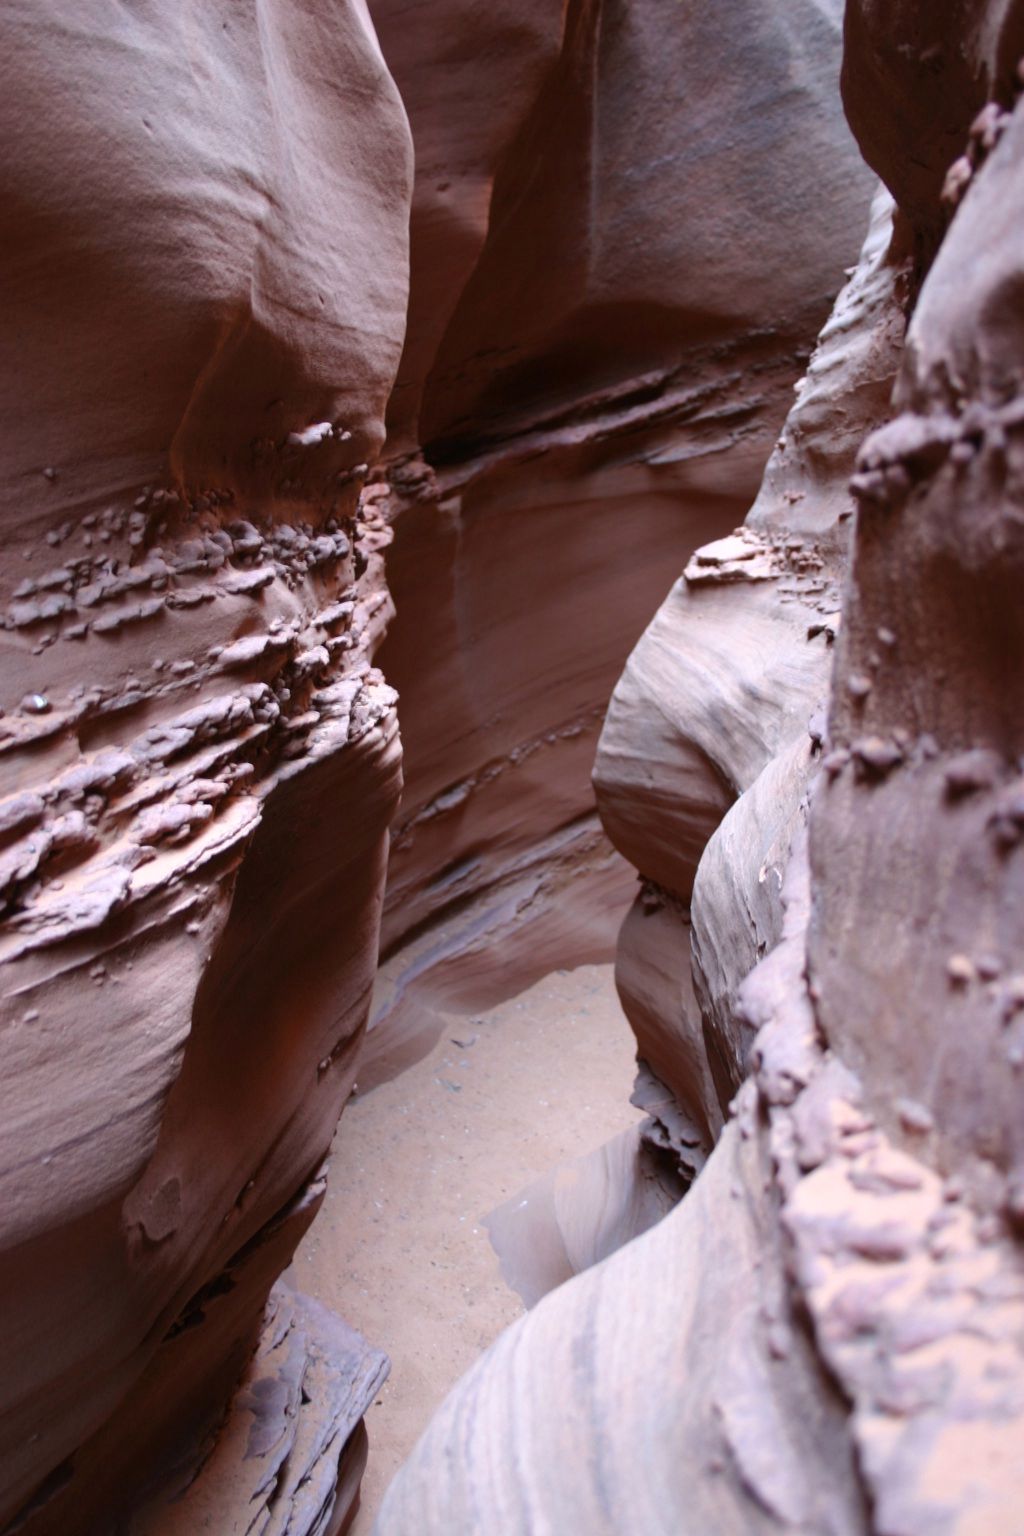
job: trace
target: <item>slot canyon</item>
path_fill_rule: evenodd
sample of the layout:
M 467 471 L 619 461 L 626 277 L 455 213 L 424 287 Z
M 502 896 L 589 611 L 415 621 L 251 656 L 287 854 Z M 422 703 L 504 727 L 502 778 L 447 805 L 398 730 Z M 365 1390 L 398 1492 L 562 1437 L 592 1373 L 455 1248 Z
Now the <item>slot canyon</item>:
M 0 1536 L 1024 1536 L 1024 0 L 8 0 L 0 14 L 3 147 L 0 668 Z

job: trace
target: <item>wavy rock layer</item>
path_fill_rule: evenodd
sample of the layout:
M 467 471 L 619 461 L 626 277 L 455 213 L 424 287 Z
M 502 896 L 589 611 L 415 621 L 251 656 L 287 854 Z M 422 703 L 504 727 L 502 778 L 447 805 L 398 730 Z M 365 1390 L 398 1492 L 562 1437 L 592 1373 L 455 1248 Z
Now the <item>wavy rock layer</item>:
M 324 1186 L 317 1173 L 348 1092 L 374 970 L 387 832 L 401 784 L 393 693 L 370 664 L 388 609 L 381 554 L 388 535 L 379 505 L 359 487 L 383 435 L 383 410 L 402 344 L 410 151 L 404 115 L 362 7 L 273 0 L 251 11 L 220 5 L 150 9 L 18 4 L 5 8 L 2 106 L 8 173 L 2 261 L 5 302 L 0 609 L 4 660 L 0 726 L 0 973 L 5 1064 L 0 1109 L 0 1305 L 7 1329 L 0 1407 L 0 1522 L 30 1531 L 95 1532 L 219 1415 L 254 1346 L 268 1293 L 315 1210 Z
M 1022 810 L 1019 688 L 1024 340 L 1020 327 L 1024 120 L 1004 59 L 1021 7 L 929 8 L 850 6 L 845 81 L 854 124 L 897 199 L 897 237 L 887 248 L 879 224 L 829 327 L 778 453 L 806 432 L 803 462 L 775 458 L 745 529 L 698 555 L 632 658 L 605 725 L 597 777 L 610 831 L 650 880 L 623 933 L 623 995 L 684 1114 L 721 1133 L 683 1202 L 654 1229 L 545 1298 L 452 1393 L 387 1497 L 378 1532 L 482 1528 L 514 1532 L 874 1531 L 889 1536 L 1017 1531 L 1021 1504 L 1021 1224 Z M 949 178 L 907 127 L 931 94 L 964 134 Z M 851 484 L 858 505 L 838 629 L 830 607 L 841 571 L 852 438 L 897 412 L 861 446 Z M 687 960 L 651 963 L 673 930 Z M 980 80 L 997 93 L 969 130 Z M 707 592 L 705 630 L 686 625 Z M 807 713 L 827 689 L 829 707 L 806 726 Z M 901 310 L 917 299 L 903 349 Z
M 389 413 L 389 475 L 396 511 L 388 572 L 397 610 L 380 662 L 400 696 L 407 790 L 393 841 L 384 927 L 386 974 L 359 1075 L 362 1088 L 430 1041 L 429 1006 L 483 1007 L 558 965 L 608 957 L 633 876 L 602 838 L 589 782 L 595 746 L 614 679 L 684 553 L 733 527 L 747 508 L 812 341 L 858 243 L 870 187 L 848 137 L 837 99 L 839 7 L 803 0 L 730 6 L 726 16 L 664 0 L 575 0 L 563 9 L 534 3 L 456 6 L 451 27 L 438 28 L 436 7 L 373 0 L 374 19 L 409 112 L 417 149 L 409 335 Z
M 780 887 L 795 813 L 825 730 L 825 691 L 840 619 L 840 586 L 853 504 L 847 485 L 859 441 L 890 390 L 905 322 L 896 297 L 900 271 L 891 247 L 891 201 L 880 192 L 859 266 L 836 302 L 767 467 L 760 492 L 742 529 L 696 553 L 635 649 L 613 694 L 598 750 L 594 779 L 602 815 L 612 840 L 645 877 L 644 887 L 618 939 L 617 983 L 647 1069 L 639 1085 L 641 1100 L 663 1122 L 665 1090 L 683 1121 L 681 1164 L 692 1177 L 713 1145 L 729 1102 L 748 1071 L 752 1031 L 735 1013 L 736 982 L 775 944 L 781 931 Z
M 672 0 L 528 0 L 452 10 L 375 0 L 382 56 L 364 0 L 134 8 L 20 2 L 5 8 L 1 111 L 10 165 L 5 201 L 0 744 L 0 975 L 5 1071 L 0 1091 L 1 1523 L 13 1533 L 262 1529 L 335 1536 L 351 1515 L 364 1443 L 359 1423 L 385 1363 L 316 1307 L 273 1287 L 323 1195 L 322 1159 L 353 1081 L 378 1078 L 430 1039 L 430 1003 L 474 1005 L 551 965 L 600 953 L 631 866 L 645 882 L 621 937 L 619 983 L 639 1040 L 648 1129 L 581 1170 L 597 1227 L 549 1184 L 532 1293 L 589 1264 L 505 1336 L 449 1400 L 387 1498 L 380 1531 L 789 1531 L 963 1536 L 1017 1529 L 1021 1501 L 1024 972 L 1020 707 L 1022 432 L 1023 6 L 849 2 L 843 87 L 853 131 L 897 203 L 891 241 L 882 202 L 742 528 L 737 529 L 862 219 L 869 187 L 835 103 L 839 6 L 828 0 L 680 7 Z M 675 1194 L 670 1178 L 645 1202 L 621 1197 L 655 1153 L 691 1190 L 661 1223 L 595 1264 Z M 699 549 L 635 650 L 601 729 L 611 681 L 683 551 Z M 369 1046 L 362 1047 L 382 915 L 387 974 Z M 395 686 L 409 754 L 408 793 L 384 869 L 400 788 Z M 421 152 L 413 189 L 408 123 L 383 57 L 391 58 Z M 607 845 L 587 780 L 599 729 L 596 781 Z

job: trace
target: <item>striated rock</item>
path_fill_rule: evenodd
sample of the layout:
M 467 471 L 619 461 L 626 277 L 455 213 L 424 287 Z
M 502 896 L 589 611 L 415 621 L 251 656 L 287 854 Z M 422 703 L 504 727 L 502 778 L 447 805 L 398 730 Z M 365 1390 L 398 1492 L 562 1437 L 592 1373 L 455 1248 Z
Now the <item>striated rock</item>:
M 593 777 L 603 821 L 613 841 L 649 882 L 621 931 L 615 967 L 621 998 L 638 1040 L 639 1054 L 674 1098 L 679 1113 L 701 1131 L 699 1167 L 746 1072 L 752 1032 L 734 1011 L 734 988 L 779 936 L 779 889 L 795 815 L 813 759 L 821 753 L 826 734 L 823 702 L 839 623 L 840 585 L 853 503 L 847 484 L 865 424 L 883 408 L 905 327 L 898 301 L 902 267 L 890 243 L 891 202 L 880 193 L 860 262 L 827 321 L 744 527 L 695 555 L 632 653 L 609 706 Z
M 682 1175 L 691 1178 L 698 1172 L 722 1128 L 725 1102 L 721 1103 L 694 993 L 690 951 L 690 915 L 680 902 L 655 886 L 646 886 L 628 912 L 620 932 L 615 972 L 616 988 L 637 1040 L 638 1072 L 633 1098 L 664 1130 L 669 1145 L 675 1150 Z
M 855 94 L 873 81 L 871 143 L 900 203 L 898 236 L 885 256 L 877 227 L 851 291 L 871 294 L 845 341 L 835 315 L 817 362 L 833 366 L 796 469 L 775 458 L 745 531 L 699 560 L 636 650 L 609 714 L 596 776 L 607 825 L 649 882 L 624 931 L 623 976 L 661 975 L 663 984 L 623 988 L 644 1032 L 685 1086 L 691 1120 L 707 1109 L 707 1079 L 693 1069 L 696 1016 L 666 1028 L 680 1001 L 679 963 L 644 964 L 643 912 L 676 914 L 717 1090 L 739 1087 L 720 1137 L 681 1205 L 652 1230 L 554 1292 L 498 1343 L 448 1399 L 387 1496 L 377 1531 L 471 1529 L 490 1522 L 505 1532 L 874 1531 L 884 1536 L 1017 1531 L 1021 1509 L 1022 1317 L 1020 1101 L 1022 756 L 1014 659 L 1021 653 L 1020 397 L 1024 363 L 1019 313 L 1024 112 L 1009 87 L 977 118 L 976 84 L 1018 34 L 1019 6 L 936 11 L 910 4 L 848 8 L 846 77 L 852 117 L 865 136 L 868 108 Z M 832 668 L 799 664 L 798 632 L 842 568 L 843 478 L 858 507 Z M 931 262 L 951 208 L 936 167 L 945 123 L 969 125 L 955 214 Z M 803 588 L 782 559 L 803 492 L 820 562 Z M 917 298 L 890 407 L 883 397 L 899 348 L 900 309 Z M 938 79 L 948 98 L 930 141 L 916 131 Z M 801 728 L 786 708 L 804 689 L 804 708 L 828 689 L 828 709 Z M 853 465 L 847 424 L 871 432 Z M 798 437 L 799 402 L 778 451 Z M 715 831 L 722 798 L 740 792 Z
M 733 1123 L 685 1200 L 658 1225 L 599 1265 L 559 1288 L 504 1334 L 446 1401 L 386 1495 L 375 1530 L 380 1534 L 489 1528 L 515 1535 L 545 1528 L 607 1536 L 632 1529 L 665 1536 L 679 1532 L 800 1530 L 851 1533 L 868 1529 L 846 1432 L 846 1408 L 833 1391 L 789 1306 L 779 1228 L 761 1192 L 771 1167 L 757 1141 L 743 1139 Z
M 198 1430 L 212 1433 L 255 1348 L 268 1294 L 320 1202 L 319 1169 L 350 1087 L 373 974 L 387 840 L 401 778 L 393 693 L 370 664 L 387 612 L 381 514 L 359 496 L 366 460 L 378 450 L 405 314 L 410 147 L 403 111 L 360 2 L 323 9 L 304 0 L 142 12 L 90 3 L 5 8 L 2 113 L 8 172 L 2 248 L 5 367 L 1 376 L 0 803 L 4 1071 L 0 1107 L 0 1306 L 7 1330 L 0 1407 L 0 1527 L 34 1533 L 106 1530 L 166 1473 L 180 1481 Z M 337 1407 L 355 1380 L 326 1391 L 325 1438 L 291 1414 L 295 1470 L 315 1467 L 325 1495 L 318 1510 L 287 1492 L 294 1532 L 327 1530 L 342 1448 L 363 1406 Z M 216 1502 L 241 1471 L 242 1447 L 217 1441 L 193 1497 Z
M 607 842 L 595 813 L 584 815 L 530 847 L 503 866 L 495 882 L 476 892 L 482 860 L 468 858 L 438 872 L 428 892 L 437 900 L 449 896 L 442 921 L 425 927 L 397 949 L 386 950 L 375 980 L 370 1029 L 361 1046 L 357 1085 L 363 1094 L 421 1058 L 436 1041 L 445 1014 L 489 1009 L 517 990 L 524 975 L 545 976 L 569 958 L 575 965 L 605 959 L 614 939 L 614 921 L 630 898 L 634 874 Z M 501 862 L 497 845 L 488 850 L 488 858 Z M 491 835 L 500 840 L 500 823 L 496 822 Z
M 640 1122 L 589 1154 L 557 1167 L 490 1213 L 484 1221 L 505 1280 L 530 1307 L 562 1283 L 597 1263 L 655 1225 L 677 1202 L 684 1189 L 652 1122 Z
M 444 1404 L 388 1493 L 376 1528 L 381 1536 L 417 1529 L 470 1529 L 483 1523 L 525 1534 L 543 1524 L 568 1532 L 755 1530 L 866 1531 L 870 1526 L 846 1411 L 803 1327 L 787 1277 L 787 1244 L 772 1183 L 778 1150 L 764 1135 L 752 1083 L 731 1103 L 752 1061 L 759 1020 L 740 1012 L 737 995 L 745 973 L 781 937 L 782 882 L 812 761 L 821 755 L 826 726 L 820 711 L 838 630 L 839 580 L 853 502 L 845 486 L 867 415 L 885 401 L 904 328 L 895 293 L 900 269 L 888 250 L 890 202 L 880 197 L 860 267 L 837 302 L 744 530 L 699 564 L 699 580 L 679 582 L 634 653 L 609 709 L 595 773 L 599 803 L 612 835 L 647 878 L 620 935 L 616 980 L 642 1056 L 636 1098 L 652 1114 L 663 1154 L 691 1192 L 653 1229 L 633 1241 L 617 1221 L 627 1180 L 620 1175 L 605 1224 L 592 1218 L 580 1241 L 596 1168 L 587 1168 L 581 1203 L 571 1203 L 560 1177 L 523 1195 L 542 1203 L 526 1222 L 533 1264 L 507 1207 L 494 1234 L 508 1274 L 530 1297 L 605 1252 L 603 1236 L 626 1245 L 553 1292 L 501 1339 Z M 756 1058 L 763 1077 L 791 1103 L 816 1066 L 813 1016 L 805 1010 L 798 1038 Z M 704 580 L 704 572 L 753 559 L 768 565 L 760 580 Z M 455 1438 L 464 1450 L 455 1466 L 442 1453 Z M 859 410 L 860 432 L 844 423 Z
M 358 1489 L 367 1454 L 367 1437 L 362 1417 L 387 1377 L 388 1361 L 324 1307 L 279 1282 L 271 1294 L 259 1348 L 240 1382 L 228 1424 L 219 1428 L 214 1446 L 198 1473 L 169 1499 L 133 1513 L 126 1528 L 131 1536 L 187 1536 L 203 1528 L 230 1536 L 258 1530 L 272 1536 L 299 1530 L 334 1536 L 346 1529 L 358 1504 Z
M 388 469 L 395 535 L 387 571 L 397 610 L 380 662 L 400 694 L 407 788 L 392 847 L 383 939 L 390 983 L 380 991 L 359 1082 L 370 1082 L 431 1039 L 431 1008 L 486 1006 L 497 980 L 476 961 L 472 913 L 480 906 L 505 995 L 537 978 L 546 966 L 607 958 L 633 876 L 599 843 L 590 774 L 607 699 L 627 655 L 685 552 L 730 531 L 747 510 L 797 377 L 858 240 L 870 189 L 838 110 L 838 6 L 803 0 L 733 6 L 726 18 L 667 2 L 456 6 L 439 28 L 436 7 L 373 0 L 373 14 L 408 109 L 417 148 L 409 332 L 389 416 Z M 548 845 L 570 879 L 546 880 Z
M 809 0 L 735 17 L 727 30 L 653 4 L 464 12 L 450 48 L 426 7 L 374 6 L 422 148 L 413 214 L 411 324 L 392 407 L 386 468 L 375 467 L 405 319 L 410 149 L 404 115 L 361 0 L 325 12 L 310 0 L 274 0 L 249 17 L 214 8 L 165 18 L 15 6 L 5 19 L 4 121 L 12 159 L 3 265 L 13 348 L 3 387 L 4 696 L 0 702 L 0 967 L 6 979 L 0 1285 L 13 1344 L 3 1395 L 0 1518 L 32 1532 L 86 1530 L 177 1478 L 252 1358 L 266 1297 L 320 1198 L 319 1164 L 354 1078 L 376 949 L 387 830 L 400 790 L 394 689 L 402 691 L 410 786 L 395 838 L 384 942 L 392 964 L 362 1082 L 391 1069 L 429 1034 L 424 1001 L 471 1003 L 564 960 L 605 954 L 631 871 L 602 838 L 588 776 L 608 689 L 664 581 L 665 552 L 724 533 L 747 501 L 787 387 L 827 304 L 867 187 L 832 97 L 837 18 Z M 681 151 L 677 125 L 696 80 L 744 41 L 744 71 L 723 72 L 698 136 Z M 776 283 L 757 297 L 745 228 L 772 207 Z M 237 1484 L 228 1426 L 193 1496 L 220 1510 L 219 1474 Z M 370 664 L 393 610 L 382 567 L 394 524 L 391 585 L 403 610 L 378 673 Z M 74 111 L 42 112 L 74 69 Z M 667 1107 L 657 1135 L 685 1142 Z
M 279 1279 L 325 1193 L 323 1160 L 343 1104 L 428 1048 L 441 1010 L 484 1006 L 553 966 L 604 955 L 627 885 L 642 883 L 619 935 L 617 983 L 637 1039 L 639 1128 L 520 1193 L 489 1220 L 507 1275 L 534 1306 L 450 1395 L 386 1497 L 377 1533 L 753 1532 L 975 1536 L 1019 1529 L 1024 1371 L 1024 874 L 1024 746 L 1016 662 L 1024 646 L 1022 249 L 1024 6 L 848 0 L 843 94 L 856 141 L 889 190 L 807 363 L 871 190 L 834 98 L 841 8 L 830 0 L 681 8 L 667 0 L 431 6 L 387 0 L 278 0 L 167 11 L 18 2 L 4 15 L 6 357 L 0 390 L 0 990 L 0 1303 L 8 1332 L 0 1407 L 0 1530 L 32 1536 L 213 1530 L 339 1536 L 354 1512 L 383 1356 Z M 620 669 L 671 571 L 684 571 Z M 401 816 L 397 693 L 409 762 Z
M 777 754 L 731 808 L 708 842 L 695 879 L 692 902 L 690 959 L 692 967 L 695 1010 L 701 1022 L 701 1042 L 723 1111 L 748 1072 L 755 1029 L 738 1006 L 737 989 L 742 979 L 775 947 L 782 932 L 782 889 L 793 836 L 802 824 L 802 804 L 814 766 L 814 749 L 805 733 Z

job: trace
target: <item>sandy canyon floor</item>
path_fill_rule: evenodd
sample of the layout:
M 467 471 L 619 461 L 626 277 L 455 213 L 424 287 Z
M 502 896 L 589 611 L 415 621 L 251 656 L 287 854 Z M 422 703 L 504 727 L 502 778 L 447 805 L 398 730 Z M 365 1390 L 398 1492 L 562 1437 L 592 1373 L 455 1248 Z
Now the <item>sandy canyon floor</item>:
M 628 1101 L 633 1082 L 635 1042 L 619 1006 L 610 965 L 552 974 L 521 996 L 475 1018 L 454 1017 L 430 1057 L 347 1108 L 335 1140 L 329 1194 L 294 1262 L 299 1286 L 337 1311 L 392 1357 L 391 1377 L 367 1417 L 371 1455 L 352 1536 L 368 1536 L 384 1490 L 450 1386 L 523 1308 L 501 1275 L 481 1218 L 553 1165 L 593 1149 L 642 1116 Z

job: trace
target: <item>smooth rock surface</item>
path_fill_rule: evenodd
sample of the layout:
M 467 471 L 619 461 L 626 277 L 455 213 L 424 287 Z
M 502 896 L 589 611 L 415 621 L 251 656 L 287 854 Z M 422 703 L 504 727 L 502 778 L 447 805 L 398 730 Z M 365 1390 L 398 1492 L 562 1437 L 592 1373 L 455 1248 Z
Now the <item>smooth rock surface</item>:
M 988 1536 L 1021 1528 L 1021 1121 L 1020 848 L 1024 844 L 1019 697 L 1023 349 L 1019 314 L 1024 104 L 993 62 L 1015 37 L 1021 8 L 997 4 L 962 10 L 853 4 L 848 11 L 846 77 L 853 116 L 899 200 L 897 237 L 887 249 L 877 222 L 861 266 L 822 337 L 801 462 L 773 461 L 745 531 L 696 561 L 632 659 L 606 726 L 597 778 L 610 832 L 649 880 L 625 928 L 624 999 L 698 1103 L 707 1086 L 693 1067 L 696 1019 L 684 1018 L 675 1054 L 663 1022 L 685 997 L 680 963 L 650 964 L 661 924 L 691 951 L 700 1030 L 735 1094 L 721 1136 L 679 1207 L 651 1231 L 549 1296 L 492 1349 L 450 1397 L 388 1495 L 377 1531 L 459 1529 L 495 1523 L 504 1531 L 872 1531 L 884 1536 Z M 943 129 L 923 148 L 907 126 L 927 98 L 916 85 L 939 76 L 947 96 L 939 123 L 969 125 L 986 59 L 994 98 L 959 149 L 971 174 L 936 175 Z M 853 511 L 841 487 L 848 473 L 857 508 L 839 625 L 811 615 L 843 575 L 843 539 L 827 535 Z M 807 516 L 797 549 L 821 559 L 784 574 L 776 540 Z M 827 663 L 799 665 L 798 623 L 808 643 L 832 630 Z M 800 730 L 788 706 L 802 691 L 805 709 L 827 690 L 829 705 Z M 714 597 L 709 640 L 678 617 Z M 802 435 L 799 400 L 778 452 Z M 852 464 L 852 424 L 869 433 Z M 716 831 L 722 798 L 741 794 Z M 914 309 L 902 354 L 900 313 Z M 965 67 L 942 69 L 948 47 Z
M 735 1011 L 735 987 L 780 936 L 779 892 L 795 815 L 814 759 L 820 756 L 826 728 L 824 700 L 840 618 L 840 589 L 853 501 L 847 485 L 863 430 L 883 407 L 895 370 L 905 324 L 898 300 L 903 267 L 891 243 L 891 199 L 878 193 L 862 255 L 825 326 L 746 521 L 731 537 L 696 552 L 633 652 L 612 697 L 599 745 L 593 778 L 603 821 L 613 841 L 646 879 L 620 934 L 616 962 L 620 993 L 637 1037 L 639 1055 L 661 1087 L 641 1081 L 641 1102 L 668 1095 L 675 1107 L 656 1110 L 657 1119 L 675 1122 L 682 1167 L 695 1173 L 712 1146 L 729 1103 L 746 1075 L 753 1032 Z
M 325 1195 L 323 1159 L 344 1103 L 426 1052 L 448 1014 L 498 1000 L 555 964 L 604 957 L 636 874 L 642 883 L 620 933 L 617 975 L 640 1055 L 633 1101 L 649 1119 L 585 1162 L 544 1176 L 493 1221 L 508 1271 L 535 1305 L 454 1388 L 386 1496 L 378 1536 L 459 1532 L 1010 1536 L 1020 1530 L 1024 1312 L 1024 791 L 1019 658 L 1024 647 L 1023 4 L 811 0 L 681 7 L 672 0 L 498 0 L 495 5 L 299 0 L 159 8 L 15 1 L 1 20 L 0 113 L 8 155 L 0 421 L 0 971 L 4 1072 L 0 1093 L 0 1529 L 35 1536 L 217 1529 L 336 1536 L 352 1516 L 382 1355 L 277 1282 Z M 865 222 L 873 172 L 884 180 L 861 256 L 807 359 Z
M 732 529 L 745 514 L 812 343 L 859 242 L 871 187 L 848 136 L 838 103 L 839 6 L 814 0 L 734 4 L 723 15 L 665 0 L 577 0 L 563 8 L 524 3 L 448 8 L 374 0 L 372 10 L 409 114 L 418 155 L 412 219 L 410 322 L 385 448 L 396 514 L 387 574 L 397 609 L 380 661 L 401 699 L 407 789 L 392 845 L 383 942 L 393 984 L 380 990 L 366 1047 L 367 1072 L 385 1073 L 429 1042 L 428 1011 L 486 1006 L 496 993 L 471 947 L 479 903 L 506 996 L 555 965 L 609 958 L 633 876 L 598 838 L 590 771 L 608 697 L 628 653 L 689 551 Z

